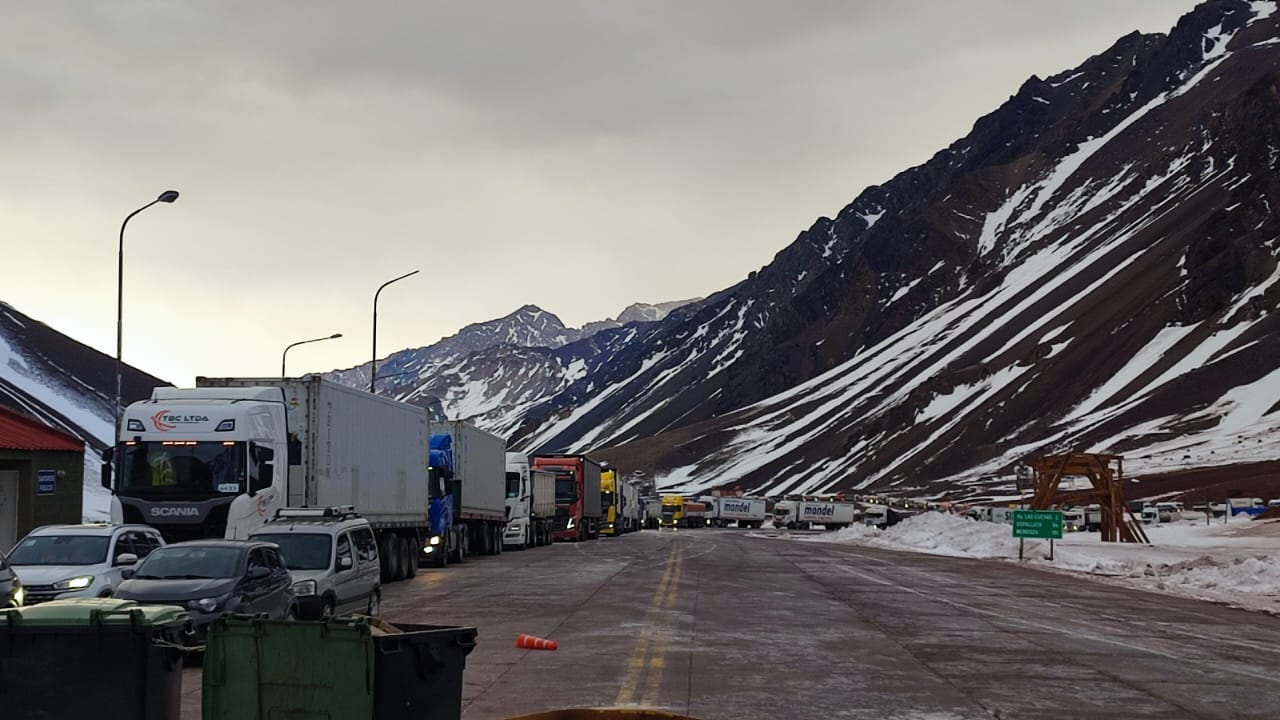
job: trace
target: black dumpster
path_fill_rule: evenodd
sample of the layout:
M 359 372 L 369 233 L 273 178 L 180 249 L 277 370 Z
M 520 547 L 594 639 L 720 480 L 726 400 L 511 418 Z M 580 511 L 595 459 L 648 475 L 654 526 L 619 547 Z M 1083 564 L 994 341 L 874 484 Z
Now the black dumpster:
M 131 601 L 111 599 L 73 599 L 53 601 L 29 607 L 0 611 L 0 717 L 39 720 L 75 717 L 98 718 L 136 718 L 140 720 L 178 720 L 180 713 L 182 653 L 178 645 L 188 619 L 182 608 L 167 606 L 139 606 Z
M 376 720 L 456 720 L 461 717 L 462 685 L 466 657 L 476 645 L 477 629 L 468 627 L 396 624 L 401 633 L 373 637 L 374 649 L 374 699 Z

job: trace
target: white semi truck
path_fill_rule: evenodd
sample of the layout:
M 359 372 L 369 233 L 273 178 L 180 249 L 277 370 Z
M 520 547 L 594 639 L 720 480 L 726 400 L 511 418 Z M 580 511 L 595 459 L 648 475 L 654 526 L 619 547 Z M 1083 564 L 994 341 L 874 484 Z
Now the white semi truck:
M 351 506 L 370 522 L 377 537 L 384 581 L 402 580 L 415 574 L 422 545 L 428 534 L 428 419 L 424 409 L 311 376 L 303 378 L 197 378 L 195 389 L 155 388 L 151 399 L 133 403 L 125 410 L 118 444 L 104 456 L 103 485 L 113 491 L 111 518 L 116 523 L 144 523 L 157 528 L 170 542 L 198 538 L 246 538 L 284 507 Z
M 532 469 L 528 456 L 517 452 L 507 452 L 506 457 L 506 488 L 507 523 L 503 538 L 504 547 L 519 548 L 537 547 L 551 544 L 556 507 L 555 492 L 555 474 L 548 471 Z

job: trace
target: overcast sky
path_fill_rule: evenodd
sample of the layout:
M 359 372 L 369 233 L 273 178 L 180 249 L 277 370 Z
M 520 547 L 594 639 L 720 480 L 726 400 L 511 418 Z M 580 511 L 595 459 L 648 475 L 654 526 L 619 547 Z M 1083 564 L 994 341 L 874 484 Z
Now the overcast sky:
M 764 265 L 819 215 L 832 215 L 864 189 L 928 158 L 1009 97 L 1031 73 L 1045 77 L 1077 65 L 1130 31 L 1165 32 L 1195 3 L 1174 0 L 760 1 L 753 0 L 422 2 L 85 0 L 7 1 L 0 25 L 0 300 L 114 356 L 117 231 L 125 215 L 169 187 L 183 193 L 177 204 L 156 206 L 131 221 L 125 241 L 125 361 L 184 386 L 196 375 L 278 375 L 282 348 L 292 341 L 342 332 L 345 338 L 296 348 L 289 353 L 289 374 L 352 366 L 369 360 L 372 296 L 380 283 L 415 268 L 422 272 L 385 290 L 379 304 L 379 355 L 434 342 L 466 324 L 502 316 L 534 302 L 572 326 L 615 315 L 633 301 L 656 302 L 711 294 Z

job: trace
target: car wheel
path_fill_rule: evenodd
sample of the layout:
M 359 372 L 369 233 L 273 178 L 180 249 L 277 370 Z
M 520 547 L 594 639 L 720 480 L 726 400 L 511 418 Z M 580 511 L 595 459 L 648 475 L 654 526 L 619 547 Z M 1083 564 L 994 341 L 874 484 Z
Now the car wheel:
M 320 611 L 320 619 L 324 620 L 332 618 L 334 615 L 334 604 L 332 600 L 325 600 Z
M 290 606 L 286 614 L 284 619 L 290 622 L 298 620 L 298 611 L 296 606 Z
M 377 617 L 380 612 L 380 590 L 375 589 L 370 596 L 367 609 L 367 614 L 372 617 Z

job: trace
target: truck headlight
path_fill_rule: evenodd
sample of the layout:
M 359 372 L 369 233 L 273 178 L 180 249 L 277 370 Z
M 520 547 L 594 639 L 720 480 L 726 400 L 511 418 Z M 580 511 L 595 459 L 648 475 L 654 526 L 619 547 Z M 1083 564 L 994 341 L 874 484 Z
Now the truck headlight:
M 433 546 L 440 544 L 441 540 L 440 536 L 432 536 L 429 541 L 429 544 Z
M 54 589 L 59 590 L 79 590 L 87 588 L 94 582 L 94 576 L 79 576 L 64 580 L 54 584 Z
M 570 517 L 567 522 L 566 529 L 573 529 L 575 526 L 575 517 Z
M 317 591 L 317 585 L 315 580 L 303 580 L 294 584 L 293 588 L 295 595 L 299 597 L 314 596 Z

